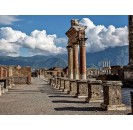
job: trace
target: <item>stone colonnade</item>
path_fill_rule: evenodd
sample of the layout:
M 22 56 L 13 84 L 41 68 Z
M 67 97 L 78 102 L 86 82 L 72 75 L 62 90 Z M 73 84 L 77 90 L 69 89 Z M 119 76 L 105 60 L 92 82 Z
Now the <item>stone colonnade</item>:
M 101 103 L 101 108 L 104 110 L 115 110 L 113 111 L 120 110 L 125 110 L 127 109 L 125 104 L 122 103 L 122 99 L 121 90 L 122 82 L 120 81 L 110 81 L 92 80 L 87 80 L 89 81 L 81 80 L 71 80 L 66 78 L 51 78 L 50 82 L 50 86 L 51 85 L 55 88 L 72 95 L 78 98 L 82 98 L 83 99 L 87 102 L 89 103 L 92 102 L 97 102 Z M 131 93 L 131 94 L 133 98 L 133 93 Z M 58 82 L 55 82 L 56 80 L 57 79 Z M 133 105 L 133 101 L 132 99 L 132 103 Z
M 86 51 L 85 40 L 86 42 L 87 38 L 85 38 L 85 32 L 86 26 L 81 26 L 79 25 L 79 21 L 77 20 L 71 20 L 71 27 L 66 33 L 67 37 L 69 38 L 67 47 L 68 53 L 68 75 L 69 79 L 76 79 L 74 80 L 81 79 L 86 79 Z M 78 47 L 81 49 L 79 49 L 80 51 L 80 66 L 79 68 L 78 55 Z M 80 75 L 79 73 L 80 71 Z

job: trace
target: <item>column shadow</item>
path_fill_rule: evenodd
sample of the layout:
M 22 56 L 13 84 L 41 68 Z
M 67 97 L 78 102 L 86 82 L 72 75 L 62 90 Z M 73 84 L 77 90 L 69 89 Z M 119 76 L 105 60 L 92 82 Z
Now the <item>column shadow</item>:
M 99 107 L 62 107 L 58 108 L 53 108 L 57 111 L 105 111 L 105 110 Z
M 88 102 L 85 101 L 74 101 L 62 100 L 54 100 L 51 102 L 56 103 L 80 103 L 83 104 Z

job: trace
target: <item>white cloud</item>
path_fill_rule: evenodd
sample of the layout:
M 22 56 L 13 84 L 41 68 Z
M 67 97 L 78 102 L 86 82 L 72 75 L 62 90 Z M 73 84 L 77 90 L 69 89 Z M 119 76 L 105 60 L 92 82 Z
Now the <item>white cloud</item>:
M 91 20 L 87 18 L 83 18 L 80 23 L 82 25 L 88 26 L 87 27 L 86 32 L 86 36 L 88 39 L 86 44 L 87 46 L 87 51 L 90 52 L 102 51 L 103 50 L 106 48 L 111 47 L 127 45 L 128 43 L 128 28 L 126 26 L 121 28 L 116 28 L 115 26 L 111 25 L 106 28 L 104 25 L 95 25 Z
M 0 24 L 5 25 L 10 25 L 14 22 L 16 21 L 20 21 L 19 17 L 18 19 L 17 16 L 11 15 L 0 15 Z
M 17 56 L 19 56 L 21 48 L 26 48 L 29 50 L 29 54 L 27 55 L 52 55 L 65 53 L 67 52 L 66 47 L 68 39 L 66 37 L 58 38 L 56 34 L 47 34 L 46 30 L 41 30 L 43 31 L 37 30 L 35 30 L 30 33 L 30 35 L 28 35 L 20 31 L 14 30 L 10 27 L 4 27 L 0 28 L 0 55 Z M 88 52 L 92 52 L 101 51 L 109 47 L 121 46 L 129 44 L 128 43 L 128 29 L 125 25 L 125 27 L 117 28 L 115 26 L 111 25 L 107 27 L 106 27 L 103 25 L 95 25 L 91 20 L 87 18 L 83 18 L 80 23 L 81 24 L 87 26 L 86 32 L 86 36 L 88 39 L 86 44 L 87 46 L 87 50 Z
M 32 31 L 30 35 L 26 35 L 26 34 L 20 31 L 14 30 L 10 27 L 2 27 L 0 30 L 0 54 L 3 54 L 13 56 L 18 56 L 20 53 L 20 49 L 23 47 L 29 49 L 29 54 L 31 55 L 35 55 L 39 54 L 47 55 L 63 53 L 67 52 L 65 47 L 56 46 L 55 42 L 53 41 L 56 41 L 57 37 L 55 34 L 51 35 L 48 35 L 45 30 L 39 31 L 40 30 L 36 30 Z

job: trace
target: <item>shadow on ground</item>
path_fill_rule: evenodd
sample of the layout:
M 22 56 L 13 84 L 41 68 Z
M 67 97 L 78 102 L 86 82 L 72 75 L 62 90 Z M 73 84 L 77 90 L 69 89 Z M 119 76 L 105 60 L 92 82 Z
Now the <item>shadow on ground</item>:
M 48 96 L 52 98 L 58 97 L 61 98 L 59 97 L 64 98 L 74 98 L 74 96 L 63 96 L 56 95 L 52 96 Z
M 79 107 L 63 107 L 59 108 L 53 108 L 57 111 L 106 111 L 102 109 L 103 108 L 97 107 L 83 107 L 85 108 Z
M 84 101 L 74 101 L 62 100 L 54 100 L 51 102 L 56 103 L 88 103 Z

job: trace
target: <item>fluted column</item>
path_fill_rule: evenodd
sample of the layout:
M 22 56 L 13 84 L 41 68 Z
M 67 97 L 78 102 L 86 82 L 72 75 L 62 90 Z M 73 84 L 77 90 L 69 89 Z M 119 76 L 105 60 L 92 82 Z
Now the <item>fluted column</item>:
M 79 79 L 79 74 L 78 61 L 78 44 L 77 43 L 73 43 L 73 69 L 74 79 Z
M 81 79 L 85 80 L 86 78 L 86 48 L 85 43 L 86 39 L 85 38 L 83 39 L 80 41 L 79 40 L 80 50 L 80 79 L 83 80 Z
M 73 79 L 73 50 L 72 46 L 67 46 L 68 54 L 68 75 L 69 79 Z

